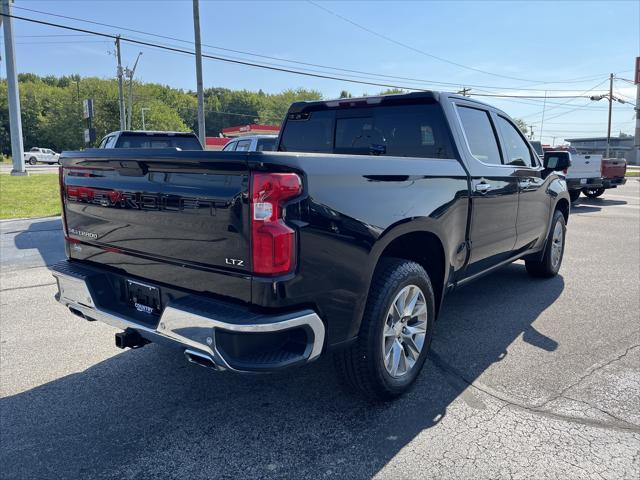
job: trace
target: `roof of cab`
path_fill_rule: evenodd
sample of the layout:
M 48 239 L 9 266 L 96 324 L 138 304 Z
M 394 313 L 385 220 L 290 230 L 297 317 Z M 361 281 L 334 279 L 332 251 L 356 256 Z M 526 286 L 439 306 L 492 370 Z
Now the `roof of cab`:
M 289 109 L 289 113 L 297 113 L 309 109 L 309 107 L 322 108 L 329 108 L 343 106 L 355 106 L 358 104 L 367 104 L 371 105 L 389 103 L 399 103 L 424 100 L 432 100 L 439 101 L 443 98 L 448 98 L 454 100 L 462 100 L 475 103 L 493 109 L 499 110 L 492 106 L 483 102 L 451 92 L 429 91 L 418 91 L 413 92 L 398 94 L 378 95 L 327 100 L 294 102 Z

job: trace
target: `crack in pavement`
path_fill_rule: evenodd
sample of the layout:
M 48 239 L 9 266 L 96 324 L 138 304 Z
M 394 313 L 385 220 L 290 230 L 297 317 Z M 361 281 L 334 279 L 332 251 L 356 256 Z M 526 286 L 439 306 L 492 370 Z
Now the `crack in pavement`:
M 624 431 L 631 431 L 635 433 L 640 433 L 640 426 L 630 422 L 618 418 L 606 412 L 611 417 L 617 419 L 611 422 L 567 415 L 555 412 L 542 408 L 551 401 L 559 398 L 563 395 L 556 395 L 553 399 L 545 401 L 540 405 L 527 405 L 516 400 L 506 395 L 478 382 L 471 381 L 465 378 L 464 374 L 444 361 L 432 348 L 429 353 L 429 358 L 435 366 L 439 368 L 446 376 L 452 376 L 458 381 L 462 381 L 467 385 L 479 391 L 484 393 L 497 400 L 505 403 L 492 417 L 492 419 L 507 406 L 519 408 L 528 412 L 540 415 L 545 417 L 609 430 Z M 594 372 L 621 359 L 633 349 L 639 347 L 640 345 L 636 345 L 628 347 L 624 353 L 600 366 L 595 368 L 575 382 L 567 388 L 563 389 L 563 393 L 575 386 Z
M 575 387 L 595 373 L 620 360 L 626 356 L 633 349 L 640 347 L 640 344 L 630 346 L 620 355 L 603 363 L 592 366 L 590 371 L 583 375 L 577 380 L 566 387 L 557 395 L 545 401 L 541 404 L 536 406 L 538 408 L 542 408 L 551 402 L 563 397 L 567 398 L 564 393 Z M 639 332 L 636 331 L 631 333 L 633 334 Z
M 0 289 L 0 292 L 4 292 L 11 291 L 26 289 L 40 287 L 55 285 L 57 285 L 56 284 L 55 280 L 54 282 L 32 285 L 17 287 L 13 287 L 2 289 Z

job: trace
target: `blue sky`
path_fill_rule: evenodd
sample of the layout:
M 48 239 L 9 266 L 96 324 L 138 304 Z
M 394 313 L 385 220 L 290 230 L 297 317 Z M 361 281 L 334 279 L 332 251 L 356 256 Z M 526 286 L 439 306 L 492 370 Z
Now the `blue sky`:
M 375 82 L 448 90 L 460 87 L 435 85 L 434 81 L 476 86 L 471 92 L 522 95 L 569 95 L 579 94 L 602 83 L 594 92 L 605 92 L 608 72 L 632 79 L 634 59 L 640 52 L 640 1 L 543 2 L 327 2 L 317 1 L 322 8 L 305 1 L 200 1 L 202 37 L 204 52 L 301 68 L 297 65 L 218 50 L 214 46 L 281 58 L 425 81 L 420 83 L 379 77 Z M 192 1 L 112 1 L 16 0 L 14 14 L 189 48 L 193 45 L 41 14 L 17 8 L 29 8 L 193 41 Z M 70 32 L 15 20 L 18 71 L 55 75 L 77 73 L 87 76 L 113 77 L 116 69 L 112 43 L 90 36 L 61 36 Z M 304 87 L 320 90 L 325 97 L 336 97 L 343 88 L 354 94 L 376 93 L 383 88 L 319 79 L 206 60 L 203 65 L 205 85 L 275 92 L 288 88 Z M 542 142 L 577 136 L 606 134 L 606 103 L 579 99 L 547 99 Z M 123 63 L 131 65 L 138 51 L 144 51 L 136 74 L 139 79 L 186 89 L 196 88 L 193 57 L 123 44 Z M 533 124 L 536 139 L 541 125 L 543 99 L 484 99 Z M 614 104 L 613 132 L 633 132 L 634 114 L 632 106 Z M 634 86 L 619 80 L 615 82 L 615 91 L 634 101 Z M 339 16 L 392 39 L 386 39 L 356 26 Z M 347 73 L 333 71 L 332 75 L 343 76 Z M 457 65 L 428 56 L 434 55 Z

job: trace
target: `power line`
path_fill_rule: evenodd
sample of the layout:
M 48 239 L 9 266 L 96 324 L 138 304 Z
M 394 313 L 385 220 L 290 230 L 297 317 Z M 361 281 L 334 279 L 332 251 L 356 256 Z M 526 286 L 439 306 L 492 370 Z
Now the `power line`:
M 219 50 L 267 59 L 307 66 L 339 71 L 349 73 L 353 73 L 383 78 L 426 84 L 440 85 L 459 88 L 462 84 L 453 82 L 447 82 L 390 75 L 319 64 L 287 59 L 261 54 L 202 43 L 202 46 Z M 165 35 L 139 30 L 96 21 L 52 13 L 29 8 L 15 6 L 14 8 L 50 16 L 72 20 L 116 29 L 188 44 L 193 46 L 193 41 L 187 40 Z M 492 86 L 472 84 L 465 83 L 466 86 L 482 88 L 512 90 L 533 91 L 542 91 L 542 89 Z M 559 89 L 553 90 L 549 89 L 547 91 L 571 91 L 573 90 Z M 587 80 L 594 77 L 584 77 L 576 80 Z M 561 82 L 548 82 L 551 83 L 563 83 Z M 598 78 L 603 75 L 597 75 Z
M 407 44 L 390 37 L 358 23 L 324 6 L 323 6 L 312 0 L 307 0 L 308 3 L 362 30 L 387 41 L 425 56 L 465 69 L 496 77 L 539 84 L 568 83 L 576 83 L 575 80 L 552 82 L 554 81 L 547 81 L 527 79 L 505 75 L 489 71 L 473 67 L 449 60 L 445 58 L 437 56 Z M 600 77 L 600 75 L 594 77 Z
M 405 85 L 391 84 L 360 80 L 358 80 L 330 75 L 309 72 L 276 66 L 270 66 L 262 64 L 208 54 L 202 54 L 203 58 L 211 59 L 235 64 L 300 75 L 366 85 L 417 91 L 428 91 L 428 90 Z M 78 32 L 91 34 L 107 38 L 116 39 L 138 45 L 190 55 L 195 55 L 192 51 L 131 38 L 75 27 L 19 16 L 11 15 L 12 18 L 38 24 L 50 26 Z M 475 94 L 479 96 L 489 96 L 501 98 L 541 98 L 538 96 L 525 96 L 509 95 L 487 94 Z M 580 98 L 580 96 L 556 96 L 550 98 Z M 4 17 L 9 15 L 2 14 Z

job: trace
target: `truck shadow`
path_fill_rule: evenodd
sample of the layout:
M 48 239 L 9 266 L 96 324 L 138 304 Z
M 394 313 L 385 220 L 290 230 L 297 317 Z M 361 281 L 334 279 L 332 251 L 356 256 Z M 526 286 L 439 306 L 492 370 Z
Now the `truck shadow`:
M 507 356 L 508 347 L 519 337 L 537 348 L 542 358 L 557 347 L 557 343 L 534 329 L 533 322 L 563 292 L 563 277 L 531 283 L 522 265 L 514 264 L 449 296 L 438 324 L 432 354 L 413 391 L 395 402 L 375 405 L 340 390 L 329 358 L 291 372 L 264 376 L 244 376 L 214 373 L 186 363 L 179 352 L 154 345 L 123 352 L 82 371 L 0 400 L 3 444 L 2 452 L 3 478 L 316 478 L 330 474 L 339 478 L 371 478 L 417 435 L 439 423 L 448 413 L 449 406 L 487 369 Z M 473 409 L 485 409 L 480 399 L 468 405 Z
M 16 234 L 14 238 L 14 244 L 17 250 L 31 250 L 31 252 L 25 252 L 21 253 L 21 258 L 32 257 L 34 263 L 48 266 L 65 259 L 62 230 L 62 226 L 60 218 L 51 218 L 53 219 L 37 220 L 30 223 L 27 230 L 23 230 Z M 16 232 L 3 232 L 6 234 L 11 234 Z

